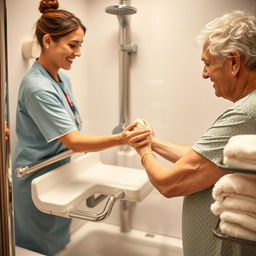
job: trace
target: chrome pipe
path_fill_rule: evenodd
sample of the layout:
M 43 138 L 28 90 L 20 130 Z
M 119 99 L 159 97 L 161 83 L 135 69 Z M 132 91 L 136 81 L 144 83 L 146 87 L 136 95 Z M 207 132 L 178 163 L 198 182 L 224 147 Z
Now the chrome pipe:
M 17 177 L 22 177 L 26 175 L 30 174 L 42 168 L 59 161 L 64 159 L 70 156 L 75 153 L 75 152 L 71 150 L 67 150 L 57 155 L 42 161 L 34 163 L 30 165 L 25 166 L 16 168 L 15 172 Z
M 15 256 L 15 243 L 13 210 L 12 191 L 12 183 L 9 164 L 10 146 L 9 148 L 10 143 L 6 140 L 5 135 L 5 123 L 6 121 L 8 126 L 9 113 L 8 110 L 8 87 L 7 54 L 7 29 L 6 6 L 6 0 L 0 0 L 0 127 L 1 125 L 0 132 L 0 246 L 0 255 L 7 256 Z
M 137 49 L 137 46 L 131 43 L 130 29 L 129 24 L 129 16 L 137 12 L 137 9 L 131 6 L 130 5 L 130 0 L 121 0 L 119 5 L 110 6 L 105 9 L 106 12 L 110 14 L 116 15 L 119 21 L 119 41 L 120 45 L 119 52 L 119 97 L 120 115 L 119 126 L 114 129 L 113 133 L 117 133 L 130 122 L 130 95 L 129 80 L 130 72 L 129 74 L 130 68 L 130 58 L 132 53 L 136 53 Z
M 132 211 L 134 208 L 136 204 L 135 202 L 131 202 L 126 200 L 121 200 L 120 203 L 120 231 L 124 233 L 126 233 L 130 231 L 131 229 L 131 223 Z
M 137 45 L 131 43 L 131 38 L 129 22 L 129 17 L 126 15 L 118 15 L 119 22 L 120 26 L 119 39 L 120 46 L 119 53 L 119 81 L 120 89 L 119 87 L 120 93 L 120 123 L 126 124 L 130 123 L 130 66 L 131 54 L 137 53 Z
M 130 94 L 129 91 L 130 91 L 129 84 L 129 70 L 130 65 L 129 54 L 128 52 L 123 50 L 122 46 L 127 44 L 128 42 L 129 44 L 129 27 L 127 22 L 125 25 L 121 25 L 120 32 L 120 48 L 119 52 L 120 57 L 119 66 L 119 77 L 120 83 L 119 81 L 120 89 L 119 87 L 120 93 L 120 123 L 124 123 L 127 124 L 130 122 L 129 117 L 130 116 L 129 109 Z

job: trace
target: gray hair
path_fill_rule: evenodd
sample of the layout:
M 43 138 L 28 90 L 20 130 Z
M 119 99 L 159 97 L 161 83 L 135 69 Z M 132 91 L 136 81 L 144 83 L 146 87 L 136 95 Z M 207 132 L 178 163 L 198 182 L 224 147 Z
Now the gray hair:
M 256 17 L 245 12 L 236 10 L 230 13 L 227 13 L 222 16 L 215 19 L 208 23 L 196 39 L 202 44 L 209 43 L 208 49 L 211 55 L 213 55 L 219 62 L 223 61 L 226 57 L 230 57 L 230 52 L 235 52 L 240 53 L 241 59 L 244 63 L 246 67 L 252 70 L 256 70 Z

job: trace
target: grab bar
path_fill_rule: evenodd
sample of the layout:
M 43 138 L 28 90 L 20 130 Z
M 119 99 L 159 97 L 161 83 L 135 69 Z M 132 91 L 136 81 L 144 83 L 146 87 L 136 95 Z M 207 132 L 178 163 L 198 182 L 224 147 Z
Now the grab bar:
M 125 194 L 123 191 L 119 190 L 112 195 L 108 196 L 106 204 L 102 212 L 98 214 L 99 213 L 88 212 L 78 209 L 71 209 L 69 212 L 68 216 L 71 218 L 76 218 L 84 220 L 93 221 L 101 221 L 103 220 L 110 215 L 111 212 L 115 202 L 124 198 Z
M 59 161 L 64 159 L 70 156 L 75 153 L 75 152 L 71 150 L 67 150 L 55 156 L 49 158 L 45 160 L 22 167 L 20 167 L 16 168 L 15 172 L 17 177 L 24 177 L 24 176 L 32 173 L 42 168 Z
M 96 206 L 103 200 L 108 196 L 101 194 L 97 196 L 95 195 L 94 195 L 86 199 L 86 203 L 87 207 L 92 208 L 94 208 Z

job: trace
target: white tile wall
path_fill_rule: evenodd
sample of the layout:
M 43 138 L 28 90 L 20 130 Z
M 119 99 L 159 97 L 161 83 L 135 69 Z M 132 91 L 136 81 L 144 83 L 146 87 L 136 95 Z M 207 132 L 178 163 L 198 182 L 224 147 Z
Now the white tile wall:
M 197 33 L 207 21 L 225 12 L 235 9 L 243 9 L 255 11 L 255 0 L 197 0 L 193 1 L 187 0 L 135 0 L 130 3 L 137 8 L 138 12 L 130 17 L 133 42 L 138 45 L 138 53 L 132 58 L 131 75 L 131 120 L 140 117 L 149 120 L 157 136 L 180 143 L 193 144 L 214 120 L 230 103 L 216 98 L 210 82 L 204 81 L 201 77 L 202 64 L 200 60 L 200 50 L 195 45 L 193 40 Z M 115 16 L 106 14 L 104 10 L 107 6 L 117 4 L 119 0 L 59 0 L 61 8 L 67 9 L 77 14 L 87 26 L 87 31 L 81 57 L 73 65 L 73 70 L 68 72 L 73 82 L 73 90 L 85 123 L 83 131 L 92 134 L 109 134 L 119 121 L 118 98 L 118 22 Z M 32 38 L 33 25 L 39 16 L 37 9 L 39 1 L 31 0 L 7 0 L 8 24 L 8 42 L 10 101 L 10 107 L 12 138 L 12 150 L 15 146 L 15 112 L 19 82 L 31 64 L 23 59 L 21 53 L 21 45 L 23 41 Z M 145 202 L 137 205 L 133 218 L 133 226 L 140 229 L 177 236 L 181 236 L 181 210 L 182 198 L 165 199 L 155 191 Z M 104 161 L 114 162 L 114 150 L 101 153 Z M 118 222 L 117 210 L 109 221 Z

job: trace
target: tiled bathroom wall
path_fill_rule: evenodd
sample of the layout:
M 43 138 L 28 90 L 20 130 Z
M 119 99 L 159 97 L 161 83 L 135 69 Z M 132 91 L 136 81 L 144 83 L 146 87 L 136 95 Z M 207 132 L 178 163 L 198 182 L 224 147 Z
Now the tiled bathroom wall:
M 132 121 L 138 117 L 148 120 L 151 124 L 156 136 L 179 143 L 191 145 L 198 139 L 215 119 L 230 103 L 216 97 L 210 81 L 203 80 L 201 76 L 203 65 L 200 59 L 201 49 L 195 43 L 194 38 L 206 22 L 226 12 L 236 9 L 249 10 L 255 13 L 255 0 L 193 0 L 132 0 L 131 5 L 137 8 L 138 12 L 130 17 L 132 42 L 138 45 L 138 52 L 132 56 L 131 66 L 130 93 L 130 117 Z M 119 121 L 119 113 L 118 54 L 119 24 L 116 17 L 104 12 L 107 6 L 118 4 L 118 0 L 59 0 L 60 8 L 66 9 L 78 15 L 87 27 L 87 31 L 81 57 L 76 60 L 71 71 L 67 72 L 73 83 L 73 89 L 84 123 L 83 132 L 93 134 L 110 134 Z M 14 151 L 16 141 L 15 136 L 15 112 L 18 87 L 23 75 L 28 69 L 33 61 L 24 60 L 21 51 L 22 43 L 33 38 L 34 23 L 40 14 L 37 10 L 40 1 L 30 0 L 7 0 L 8 28 L 8 49 L 10 100 L 11 134 L 12 138 L 12 151 Z M 182 198 L 166 199 L 155 190 L 144 202 L 137 204 L 132 216 L 132 226 L 139 229 L 179 237 L 181 236 L 181 226 Z M 114 163 L 117 148 L 102 152 L 101 156 L 105 162 Z M 114 223 L 118 223 L 118 208 L 108 220 Z M 165 165 L 171 165 L 166 161 L 162 160 Z

